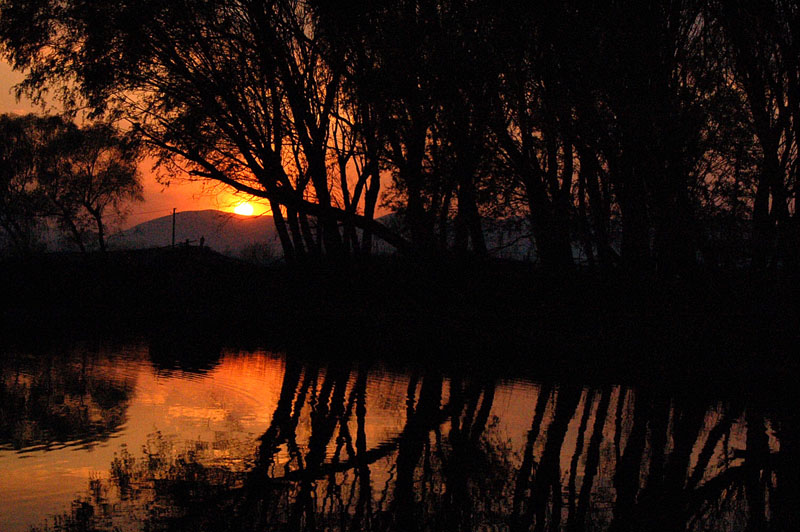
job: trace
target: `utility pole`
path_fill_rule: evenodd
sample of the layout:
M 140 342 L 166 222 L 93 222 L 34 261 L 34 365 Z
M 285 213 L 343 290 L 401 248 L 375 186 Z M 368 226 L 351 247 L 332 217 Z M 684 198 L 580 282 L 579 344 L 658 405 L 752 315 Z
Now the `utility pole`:
M 172 223 L 172 248 L 176 247 L 175 246 L 175 233 L 176 213 L 176 208 L 173 208 Z

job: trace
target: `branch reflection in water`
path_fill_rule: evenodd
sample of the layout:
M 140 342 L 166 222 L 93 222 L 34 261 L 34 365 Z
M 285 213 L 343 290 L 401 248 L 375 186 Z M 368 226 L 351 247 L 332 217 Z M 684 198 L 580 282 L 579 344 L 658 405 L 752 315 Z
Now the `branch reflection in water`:
M 606 385 L 598 387 L 498 381 L 487 378 L 418 370 L 399 375 L 365 362 L 321 364 L 285 357 L 279 393 L 267 427 L 252 445 L 240 445 L 221 436 L 216 443 L 187 441 L 153 432 L 141 452 L 119 451 L 110 466 L 110 474 L 90 480 L 89 490 L 75 500 L 71 510 L 48 525 L 58 530 L 135 529 L 162 530 L 615 530 L 783 530 L 797 522 L 797 425 L 792 408 L 745 404 L 744 400 L 703 400 L 690 395 Z M 220 368 L 238 357 L 223 356 Z M 380 410 L 380 423 L 369 411 Z

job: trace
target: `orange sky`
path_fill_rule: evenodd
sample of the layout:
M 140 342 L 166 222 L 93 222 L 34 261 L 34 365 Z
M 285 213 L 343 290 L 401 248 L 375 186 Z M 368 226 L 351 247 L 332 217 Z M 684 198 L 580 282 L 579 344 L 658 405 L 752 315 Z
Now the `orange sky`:
M 123 227 L 128 227 L 155 218 L 171 214 L 173 207 L 179 211 L 213 209 L 223 210 L 232 212 L 235 206 L 248 200 L 254 207 L 254 215 L 267 213 L 267 207 L 244 196 L 234 194 L 232 189 L 218 185 L 211 186 L 196 182 L 175 181 L 167 187 L 157 182 L 150 171 L 150 165 L 146 162 L 142 167 L 145 202 L 133 206 L 132 213 Z M 0 60 L 0 113 L 17 113 L 42 112 L 41 108 L 33 106 L 30 101 L 24 99 L 18 102 L 14 97 L 12 87 L 22 79 L 22 75 L 13 71 L 7 63 Z M 51 112 L 58 112 L 54 108 Z

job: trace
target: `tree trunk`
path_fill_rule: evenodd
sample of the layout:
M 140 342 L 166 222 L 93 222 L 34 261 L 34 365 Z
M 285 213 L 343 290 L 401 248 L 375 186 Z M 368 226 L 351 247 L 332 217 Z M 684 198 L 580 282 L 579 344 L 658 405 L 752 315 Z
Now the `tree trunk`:
M 648 214 L 645 185 L 642 177 L 637 169 L 629 166 L 621 169 L 621 176 L 617 181 L 619 185 L 620 206 L 622 217 L 622 262 L 629 271 L 642 273 L 651 269 L 650 255 Z
M 295 249 L 288 231 L 286 222 L 278 204 L 271 200 L 269 202 L 273 217 L 273 221 L 282 247 L 285 259 L 289 263 L 293 263 L 296 259 Z
M 667 276 L 680 275 L 684 274 L 691 270 L 696 264 L 695 251 L 695 243 L 692 218 L 689 206 L 689 201 L 685 173 L 679 169 L 666 173 L 659 185 L 658 204 L 655 209 L 657 213 L 655 242 L 654 247 L 657 269 L 659 274 Z
M 586 188 L 587 172 L 582 165 L 578 177 L 578 215 L 580 227 L 580 237 L 587 263 L 594 270 L 595 264 L 590 225 L 587 213 L 586 196 Z
M 328 189 L 327 169 L 325 162 L 325 152 L 323 148 L 306 154 L 308 161 L 308 172 L 310 173 L 317 201 L 322 207 L 331 207 L 331 198 Z M 343 257 L 345 252 L 337 220 L 324 214 L 318 217 L 318 221 L 321 232 L 321 240 L 326 254 L 332 258 L 339 259 Z
M 380 188 L 380 171 L 377 158 L 369 163 L 370 173 L 369 182 L 365 196 L 364 209 L 364 216 L 370 220 L 374 219 L 374 215 Z M 366 256 L 371 254 L 372 250 L 372 231 L 368 227 L 364 227 L 362 235 L 362 240 L 361 245 L 362 255 Z
M 88 255 L 83 239 L 83 238 L 74 222 L 73 218 L 65 207 L 53 200 L 53 203 L 57 205 L 62 211 L 62 219 L 66 224 L 74 240 L 80 251 L 84 256 Z
M 102 222 L 102 214 L 100 210 L 87 207 L 87 209 L 95 220 L 98 231 L 98 242 L 101 252 L 104 253 L 106 252 L 106 247 L 104 231 L 104 226 Z
M 555 206 L 546 193 L 544 184 L 536 171 L 529 170 L 522 177 L 529 208 L 533 234 L 535 239 L 538 258 L 544 268 L 551 271 L 561 271 L 573 265 L 571 246 L 568 229 L 564 232 L 564 227 L 569 220 L 558 220 Z
M 469 234 L 473 252 L 480 257 L 485 257 L 488 253 L 483 231 L 474 188 L 473 176 L 465 176 L 458 190 L 459 194 L 458 201 L 459 215 L 463 217 L 463 221 Z

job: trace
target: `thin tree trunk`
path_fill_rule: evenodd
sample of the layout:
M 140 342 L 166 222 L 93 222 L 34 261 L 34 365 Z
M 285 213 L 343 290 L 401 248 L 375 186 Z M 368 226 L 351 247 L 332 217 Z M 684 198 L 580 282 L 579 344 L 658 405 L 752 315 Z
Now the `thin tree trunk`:
M 641 273 L 650 269 L 650 253 L 648 213 L 643 179 L 636 168 L 630 166 L 622 169 L 623 175 L 619 182 L 619 193 L 622 218 L 622 260 L 629 271 Z
M 296 256 L 293 244 L 287 228 L 286 222 L 278 204 L 270 199 L 270 207 L 273 216 L 273 220 L 284 254 L 285 259 L 288 263 L 292 263 L 296 260 Z
M 92 209 L 87 206 L 87 209 L 95 220 L 98 231 L 98 242 L 101 252 L 106 253 L 106 248 L 104 231 L 104 227 L 102 221 L 102 217 L 101 212 L 97 209 Z
M 374 219 L 375 210 L 380 189 L 380 169 L 376 158 L 368 164 L 370 174 L 367 189 L 365 196 L 364 211 L 364 216 L 370 220 Z M 364 227 L 362 237 L 362 254 L 366 256 L 372 253 L 372 241 L 373 235 L 371 229 Z
M 578 215 L 581 231 L 581 240 L 588 265 L 593 269 L 595 263 L 593 250 L 591 240 L 592 240 L 589 220 L 588 219 L 586 207 L 586 176 L 587 172 L 582 165 L 578 175 Z

